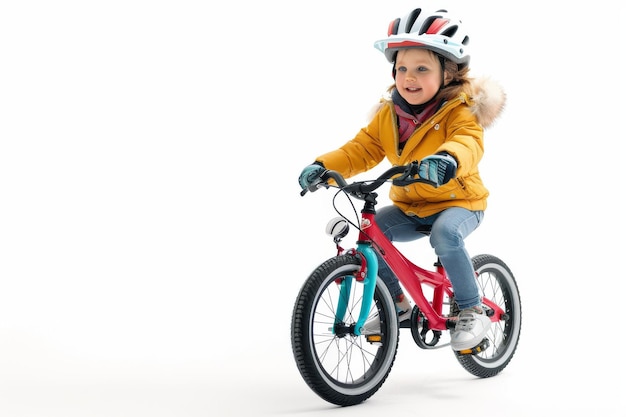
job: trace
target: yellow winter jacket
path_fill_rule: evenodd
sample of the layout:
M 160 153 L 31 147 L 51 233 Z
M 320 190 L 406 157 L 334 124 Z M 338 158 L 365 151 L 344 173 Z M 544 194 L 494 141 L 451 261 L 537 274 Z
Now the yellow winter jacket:
M 328 169 L 337 171 L 348 178 L 368 170 L 377 165 L 386 157 L 392 165 L 403 165 L 440 152 L 446 152 L 454 157 L 458 163 L 456 178 L 438 188 L 422 183 L 417 183 L 407 186 L 391 186 L 389 198 L 408 215 L 423 217 L 430 216 L 450 207 L 461 207 L 471 210 L 486 210 L 489 192 L 483 183 L 479 174 L 478 164 L 483 155 L 483 130 L 493 122 L 504 106 L 505 96 L 500 86 L 486 78 L 474 83 L 474 93 L 472 99 L 463 92 L 456 98 L 447 102 L 429 119 L 418 128 L 407 141 L 402 151 L 398 153 L 399 137 L 394 106 L 391 100 L 385 99 L 369 124 L 360 130 L 355 137 L 340 148 L 315 158 Z

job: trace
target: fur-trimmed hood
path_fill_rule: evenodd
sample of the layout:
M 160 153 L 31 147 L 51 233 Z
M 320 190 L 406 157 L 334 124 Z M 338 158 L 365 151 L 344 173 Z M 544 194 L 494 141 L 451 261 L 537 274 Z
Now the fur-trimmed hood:
M 485 128 L 492 126 L 496 120 L 502 113 L 506 104 L 506 94 L 500 84 L 490 78 L 483 77 L 472 80 L 472 92 L 470 104 L 470 108 L 472 112 L 477 118 L 478 122 Z
M 481 77 L 472 80 L 470 90 L 467 94 L 470 98 L 468 103 L 472 112 L 476 117 L 483 128 L 487 128 L 493 125 L 498 117 L 501 115 L 505 107 L 507 96 L 502 87 L 499 83 L 488 77 Z M 389 98 L 389 97 L 381 99 L 381 101 L 371 108 L 367 115 L 366 121 L 371 121 L 375 115 Z

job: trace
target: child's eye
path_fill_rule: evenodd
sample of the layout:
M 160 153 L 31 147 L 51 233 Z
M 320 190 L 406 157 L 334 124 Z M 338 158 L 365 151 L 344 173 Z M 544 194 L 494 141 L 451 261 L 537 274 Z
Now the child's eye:
M 421 66 L 417 68 L 417 71 L 420 72 L 424 72 L 428 71 L 428 68 L 423 66 Z
M 406 72 L 407 70 L 407 68 L 403 66 L 401 66 L 395 69 L 397 70 L 395 71 L 400 72 Z

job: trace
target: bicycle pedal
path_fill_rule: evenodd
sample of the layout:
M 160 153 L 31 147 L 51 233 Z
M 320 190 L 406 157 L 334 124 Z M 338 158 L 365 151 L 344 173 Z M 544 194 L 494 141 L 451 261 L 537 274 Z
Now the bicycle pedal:
M 458 351 L 459 354 L 464 355 L 474 355 L 482 352 L 489 347 L 489 342 L 487 338 L 486 338 L 482 340 L 480 344 L 470 349 L 466 349 Z
M 379 334 L 373 334 L 369 335 L 366 335 L 365 337 L 367 342 L 371 344 L 382 344 L 383 337 Z

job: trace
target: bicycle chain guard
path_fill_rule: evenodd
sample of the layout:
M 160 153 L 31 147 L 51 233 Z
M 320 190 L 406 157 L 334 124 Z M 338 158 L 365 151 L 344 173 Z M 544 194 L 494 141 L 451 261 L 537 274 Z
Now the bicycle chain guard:
M 437 344 L 439 343 L 442 332 L 438 330 L 429 330 L 428 321 L 418 307 L 415 305 L 412 311 L 410 322 L 411 333 L 416 344 L 423 349 L 429 349 L 438 348 Z

